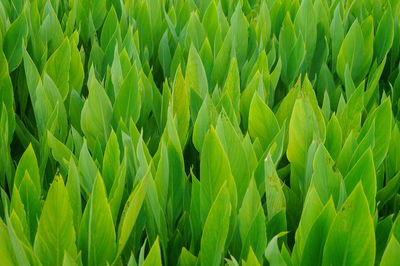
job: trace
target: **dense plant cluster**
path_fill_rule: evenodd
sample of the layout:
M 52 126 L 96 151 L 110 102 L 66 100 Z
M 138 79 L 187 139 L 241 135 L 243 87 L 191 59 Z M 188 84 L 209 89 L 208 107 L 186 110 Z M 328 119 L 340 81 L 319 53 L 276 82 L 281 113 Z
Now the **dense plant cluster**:
M 0 265 L 190 265 L 393 265 L 398 263 L 400 251 L 400 132 L 398 123 L 400 116 L 400 0 L 29 0 L 0 0 Z

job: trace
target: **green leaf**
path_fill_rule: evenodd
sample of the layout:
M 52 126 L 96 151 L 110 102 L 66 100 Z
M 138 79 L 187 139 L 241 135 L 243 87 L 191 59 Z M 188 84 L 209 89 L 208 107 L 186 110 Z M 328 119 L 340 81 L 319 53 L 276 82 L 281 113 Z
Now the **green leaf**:
M 231 213 L 232 208 L 231 208 L 229 192 L 225 182 L 221 187 L 213 202 L 204 225 L 203 233 L 201 238 L 200 259 L 201 265 L 220 265 L 221 261 L 224 256 L 225 244 L 227 238 L 229 226 L 229 221 Z
M 294 264 L 300 264 L 304 250 L 304 247 L 308 237 L 311 229 L 313 225 L 320 215 L 324 205 L 323 205 L 317 191 L 312 184 L 309 189 L 305 199 L 300 221 L 297 229 L 295 233 L 295 244 L 293 248 L 293 252 L 292 256 Z
M 372 217 L 369 211 L 368 202 L 363 190 L 362 186 L 360 182 L 346 200 L 341 210 L 337 215 L 332 225 L 327 238 L 323 254 L 323 264 L 338 265 L 348 264 L 355 265 L 374 265 L 375 255 L 375 237 L 373 221 Z M 364 226 L 358 225 L 361 220 Z
M 172 104 L 173 112 L 177 118 L 177 129 L 181 143 L 181 146 L 184 147 L 188 136 L 189 125 L 190 119 L 190 113 L 189 106 L 190 108 L 189 94 L 180 66 L 179 65 L 175 74 L 173 86 L 172 99 Z
M 15 185 L 13 188 L 13 192 L 11 198 L 10 208 L 11 212 L 15 212 L 15 213 L 19 220 L 23 230 L 26 236 L 30 236 L 30 227 L 29 227 L 26 213 L 24 204 L 23 204 L 19 190 Z
M 76 232 L 78 232 L 79 226 L 81 221 L 82 211 L 81 194 L 80 183 L 80 179 L 78 170 L 74 160 L 71 159 L 69 163 L 68 179 L 67 180 L 66 187 L 68 195 L 71 205 L 73 213 L 73 217 L 75 229 Z
M 333 16 L 330 27 L 331 35 L 332 51 L 332 55 L 333 67 L 335 67 L 339 51 L 341 47 L 341 45 L 345 36 L 345 32 L 344 24 L 343 22 L 341 13 L 342 7 L 341 5 L 337 5 L 334 11 Z
M 114 179 L 118 176 L 118 172 L 120 167 L 120 152 L 119 145 L 116 134 L 115 134 L 113 130 L 112 130 L 110 135 L 105 149 L 103 161 L 102 174 L 106 188 L 106 189 L 109 193 L 114 182 Z
M 226 95 L 227 96 L 229 100 L 229 105 L 230 103 L 233 108 L 237 119 L 239 122 L 240 116 L 240 76 L 237 61 L 235 57 L 234 56 L 231 60 L 229 68 L 228 73 L 224 86 L 222 90 L 222 95 Z M 226 111 L 229 108 L 227 107 L 228 103 L 223 102 L 223 105 Z M 223 99 L 223 96 L 220 97 Z
M 247 258 L 250 249 L 254 250 L 255 254 L 258 259 L 261 259 L 267 244 L 266 230 L 264 210 L 262 208 L 260 196 L 255 183 L 254 179 L 251 179 L 248 188 L 244 197 L 242 205 L 239 211 L 238 217 L 239 229 L 240 234 L 242 243 L 242 247 L 241 258 Z
M 202 223 L 204 224 L 207 216 L 213 203 L 225 182 L 231 194 L 230 200 L 235 202 L 237 198 L 233 198 L 236 191 L 235 184 L 231 172 L 229 161 L 214 128 L 211 128 L 206 135 L 204 141 L 200 159 L 200 171 L 201 179 L 200 186 L 201 190 L 200 203 L 200 215 Z
M 345 80 L 345 70 L 347 65 L 351 74 L 352 79 L 357 87 L 364 77 L 363 68 L 365 63 L 366 57 L 366 48 L 364 44 L 364 38 L 362 29 L 357 19 L 356 19 L 351 26 L 348 32 L 343 41 L 338 54 L 337 61 L 336 70 L 343 83 Z
M 64 255 L 64 256 L 62 265 L 65 266 L 78 266 L 78 263 L 74 260 L 76 259 L 72 258 L 65 250 Z
M 5 55 L 7 59 L 10 72 L 14 71 L 18 67 L 22 60 L 24 45 L 26 45 L 26 41 L 28 36 L 28 22 L 26 17 L 25 10 L 10 26 L 5 34 L 3 44 L 3 50 Z
M 381 62 L 386 55 L 389 51 L 392 45 L 394 37 L 394 24 L 392 12 L 391 8 L 390 7 L 386 9 L 379 22 L 378 28 L 377 28 L 375 37 L 374 38 L 374 52 L 376 56 L 378 62 Z
M 8 233 L 7 228 L 3 221 L 1 219 L 0 224 L 0 240 L 2 244 L 1 246 L 0 244 L 0 255 L 2 259 L 2 263 L 5 265 L 16 265 L 16 260 L 11 241 Z
M 60 163 L 60 165 L 66 169 L 68 169 L 69 164 L 71 159 L 75 161 L 77 161 L 77 160 L 71 150 L 60 141 L 49 131 L 47 131 L 47 143 L 52 152 L 52 154 L 55 160 Z
M 240 102 L 240 112 L 242 117 L 242 121 L 245 127 L 248 127 L 248 124 L 250 108 L 254 95 L 255 94 L 259 94 L 261 98 L 265 98 L 264 93 L 264 87 L 263 83 L 262 74 L 258 71 L 257 71 L 249 82 L 241 95 Z
M 158 238 L 157 238 L 149 252 L 147 256 L 142 265 L 143 266 L 161 266 L 162 264 L 160 247 Z
M 374 131 L 374 139 L 375 145 L 371 145 L 373 152 L 374 158 L 374 162 L 377 168 L 381 165 L 387 154 L 389 147 L 390 139 L 392 124 L 392 107 L 390 99 L 386 99 L 383 103 L 370 114 L 364 124 L 359 136 L 359 141 L 368 134 L 368 131 L 371 130 L 372 126 L 375 126 Z
M 330 155 L 323 145 L 321 143 L 317 149 L 314 156 L 313 163 L 313 170 L 312 181 L 319 195 L 321 200 L 324 204 L 327 203 L 331 197 L 336 206 L 341 206 L 345 197 L 345 189 L 343 179 L 340 173 L 334 166 L 334 162 Z M 352 191 L 347 190 L 348 194 Z
M 342 131 L 341 127 L 337 118 L 335 114 L 334 113 L 331 117 L 331 118 L 327 124 L 326 131 L 326 137 L 325 142 L 324 144 L 330 155 L 334 160 L 336 160 L 339 154 L 342 147 L 343 138 Z
M 137 219 L 143 203 L 146 194 L 148 181 L 147 179 L 152 177 L 149 170 L 146 175 L 131 193 L 125 205 L 120 221 L 118 228 L 118 256 L 122 252 L 130 236 Z
M 302 35 L 296 36 L 295 29 L 288 13 L 283 22 L 282 28 L 279 34 L 279 52 L 282 62 L 282 80 L 288 88 L 294 81 L 298 75 L 301 66 L 304 60 L 305 56 L 305 51 L 306 47 Z
M 34 246 L 35 252 L 44 265 L 62 265 L 65 250 L 72 256 L 76 256 L 77 252 L 75 242 L 75 232 L 73 222 L 73 215 L 67 191 L 60 176 L 56 176 L 48 192 L 47 196 L 38 225 L 38 229 L 35 240 Z
M 359 86 L 354 92 L 351 96 L 343 110 L 340 114 L 338 109 L 338 119 L 342 128 L 343 136 L 348 136 L 352 129 L 356 131 L 360 129 L 361 123 L 361 113 L 364 107 L 364 95 L 362 86 Z
M 225 152 L 228 158 L 231 168 L 232 174 L 234 178 L 237 189 L 238 199 L 238 204 L 241 204 L 243 198 L 247 188 L 250 178 L 250 173 L 249 164 L 247 160 L 242 160 L 246 155 L 244 146 L 241 134 L 234 127 L 229 119 L 223 114 L 218 118 L 216 129 L 217 133 Z
M 374 211 L 376 202 L 375 199 L 377 187 L 376 178 L 376 174 L 374 165 L 372 152 L 369 148 L 359 159 L 352 169 L 347 174 L 344 179 L 346 187 L 347 194 L 350 194 L 352 190 L 356 187 L 357 184 L 361 181 L 364 192 L 368 202 L 371 215 Z
M 324 127 L 322 115 L 319 110 L 316 114 L 311 102 L 310 97 L 300 96 L 296 101 L 294 105 L 292 114 L 289 125 L 289 138 L 287 152 L 288 159 L 291 163 L 292 172 L 291 179 L 292 187 L 304 195 L 309 185 L 309 180 L 307 180 L 305 175 L 306 171 L 307 157 L 309 147 L 313 140 L 323 140 L 325 128 Z
M 32 102 L 36 102 L 36 89 L 40 79 L 40 75 L 35 64 L 27 51 L 24 48 L 23 53 L 23 60 L 24 68 L 26 75 L 26 81 L 30 96 Z
M 331 199 L 324 207 L 318 217 L 313 224 L 311 228 L 305 241 L 301 259 L 301 265 L 322 264 L 323 254 L 324 247 L 328 233 L 336 215 L 335 207 L 333 202 Z
M 380 265 L 383 266 L 390 265 L 394 265 L 397 263 L 398 259 L 398 255 L 400 251 L 400 244 L 397 239 L 393 236 L 391 236 L 389 241 L 387 245 L 384 253 L 382 257 Z
M 267 247 L 265 251 L 265 256 L 271 266 L 283 266 L 287 265 L 280 251 L 278 244 L 278 238 L 279 238 L 287 233 L 285 232 L 281 232 L 281 233 L 272 238 L 273 239 L 269 242 Z
M 302 35 L 304 41 L 306 54 L 305 56 L 304 65 L 308 69 L 310 65 L 314 52 L 316 46 L 317 36 L 317 26 L 316 15 L 313 4 L 313 1 L 309 0 L 302 1 L 297 13 L 294 21 L 294 25 L 295 29 L 298 34 Z
M 183 246 L 181 253 L 179 257 L 178 266 L 188 266 L 195 265 L 197 261 L 197 257 L 196 257 L 189 251 L 184 247 Z
M 14 184 L 19 188 L 26 173 L 28 173 L 30 177 L 30 178 L 35 186 L 36 190 L 40 193 L 41 189 L 41 182 L 37 160 L 37 158 L 33 149 L 32 145 L 29 145 L 23 154 L 18 164 L 16 171 L 14 180 Z
M 88 86 L 89 91 L 89 95 L 84 104 L 81 115 L 81 127 L 83 132 L 87 138 L 89 146 L 93 149 L 97 140 L 105 147 L 111 128 L 110 124 L 112 116 L 112 108 L 111 103 L 104 89 L 94 76 L 94 73 L 92 73 Z
M 192 44 L 190 47 L 188 58 L 186 71 L 185 76 L 186 85 L 197 93 L 204 99 L 204 98 L 208 92 L 208 83 L 206 73 L 201 59 L 195 47 Z
M 206 134 L 211 126 L 214 125 L 217 119 L 217 112 L 213 103 L 209 95 L 207 94 L 202 104 L 194 124 L 192 140 L 194 145 L 200 153 L 204 145 L 204 141 Z
M 1 107 L 0 116 L 1 117 L 4 111 L 7 117 L 8 129 L 8 136 L 6 141 L 9 145 L 12 140 L 12 136 L 14 132 L 15 126 L 14 101 L 14 95 L 12 81 L 9 74 L 7 62 L 3 52 L 0 52 L 0 87 L 2 88 L 0 91 L 0 103 Z
M 286 201 L 284 193 L 282 189 L 283 185 L 277 174 L 274 163 L 269 153 L 264 163 L 265 165 L 265 183 L 266 201 L 268 217 L 268 220 L 270 220 L 277 214 L 282 211 L 286 211 Z
M 95 181 L 91 195 L 86 205 L 83 215 L 80 228 L 78 241 L 79 247 L 83 252 L 83 261 L 88 264 L 93 265 L 105 265 L 108 263 L 112 263 L 116 253 L 116 236 L 111 212 L 104 184 L 101 176 L 98 174 Z
M 385 205 L 387 203 L 396 195 L 400 188 L 400 172 L 398 172 L 395 176 L 388 180 L 386 182 L 385 186 L 378 191 L 376 195 L 376 201 L 382 203 L 380 204 Z
M 80 175 L 81 173 L 81 182 L 80 182 L 84 191 L 89 195 L 92 193 L 93 184 L 95 183 L 96 175 L 98 171 L 97 167 L 87 147 L 86 141 L 84 141 L 80 152 L 79 159 L 79 166 L 78 164 Z
M 164 74 L 165 76 L 169 76 L 169 73 L 171 61 L 171 54 L 169 44 L 168 31 L 165 31 L 161 39 L 158 50 L 158 54 L 160 63 L 163 69 Z
M 249 31 L 248 33 L 249 24 L 247 20 L 245 15 L 242 10 L 242 5 L 239 1 L 236 6 L 235 10 L 231 18 L 231 29 L 233 34 L 232 39 L 233 37 L 233 43 L 232 47 L 235 51 L 237 56 L 239 66 L 242 66 L 246 60 L 247 55 L 248 51 L 248 47 Z
M 84 69 L 83 67 L 81 55 L 79 50 L 78 49 L 78 44 L 73 41 L 75 40 L 70 40 L 71 54 L 71 60 L 69 70 L 69 85 L 70 89 L 74 89 L 79 95 L 80 93 L 82 88 L 84 77 Z
M 250 247 L 247 259 L 245 262 L 243 260 L 243 265 L 246 266 L 260 266 L 261 264 L 260 265 L 259 261 L 253 251 L 251 247 Z
M 48 74 L 57 86 L 63 99 L 65 100 L 69 93 L 69 75 L 71 59 L 71 50 L 70 43 L 67 37 L 63 42 L 60 47 L 58 47 L 56 51 L 51 55 L 44 68 L 44 72 Z
M 36 231 L 38 219 L 40 215 L 41 208 L 40 203 L 40 190 L 38 190 L 28 171 L 25 171 L 24 175 L 19 186 L 20 196 L 21 194 L 21 199 L 25 207 L 28 222 L 30 230 L 30 239 L 34 238 Z
M 122 83 L 118 92 L 116 98 L 114 105 L 113 110 L 114 121 L 118 123 L 121 118 L 127 125 L 132 117 L 134 122 L 136 122 L 139 120 L 141 107 L 141 100 L 142 92 L 138 86 L 138 75 L 137 70 L 135 64 L 133 64 L 130 70 Z
M 258 138 L 261 143 L 264 150 L 268 147 L 272 140 L 279 130 L 279 125 L 272 110 L 265 104 L 257 93 L 255 93 L 252 100 L 250 105 L 249 116 L 249 122 L 248 129 L 250 134 L 254 140 Z
M 115 224 L 116 223 L 119 213 L 122 200 L 124 195 L 124 191 L 126 182 L 126 176 L 127 168 L 126 164 L 127 164 L 126 159 L 124 159 L 121 165 L 121 166 L 116 173 L 115 180 L 114 178 L 113 182 L 109 195 L 110 208 L 113 216 L 113 220 Z
M 40 137 L 45 137 L 48 130 L 63 141 L 67 134 L 68 127 L 68 123 L 67 116 L 62 96 L 53 80 L 45 73 L 44 76 L 43 85 L 40 81 L 36 89 L 36 101 L 34 104 L 34 108 L 39 131 Z
M 113 37 L 114 33 L 119 25 L 118 23 L 118 19 L 114 6 L 111 6 L 111 7 L 104 22 L 101 33 L 100 41 L 101 47 L 105 50 L 109 44 Z

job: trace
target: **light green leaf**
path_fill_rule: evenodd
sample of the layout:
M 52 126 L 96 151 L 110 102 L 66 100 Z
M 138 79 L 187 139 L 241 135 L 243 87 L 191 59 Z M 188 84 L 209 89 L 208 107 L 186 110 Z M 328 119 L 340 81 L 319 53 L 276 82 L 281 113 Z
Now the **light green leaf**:
M 142 265 L 143 266 L 161 266 L 162 264 L 160 247 L 158 238 L 157 238 L 149 252 L 147 256 Z
M 314 51 L 316 46 L 317 36 L 317 26 L 316 13 L 314 9 L 313 2 L 312 0 L 302 0 L 294 21 L 294 26 L 297 33 L 298 34 L 302 35 L 304 41 L 306 54 L 305 56 L 304 65 L 306 69 L 310 68 L 311 61 L 313 57 Z
M 78 243 L 79 243 L 79 247 L 83 252 L 83 261 L 90 265 L 105 265 L 112 262 L 116 254 L 116 236 L 111 212 L 104 184 L 101 176 L 98 173 L 97 175 L 90 198 L 86 205 L 83 215 L 80 228 Z
M 244 260 L 242 265 L 247 266 L 259 266 L 261 265 L 259 261 L 253 251 L 251 247 L 250 247 L 247 259 L 245 262 Z
M 78 44 L 76 43 L 72 40 L 70 40 L 71 54 L 71 60 L 69 70 L 69 83 L 70 89 L 74 89 L 79 95 L 80 93 L 82 88 L 84 77 L 84 69 L 83 67 L 81 55 L 78 49 Z
M 341 127 L 337 118 L 335 114 L 334 113 L 331 117 L 331 118 L 327 124 L 326 131 L 326 137 L 324 145 L 333 159 L 336 160 L 342 147 L 342 137 L 343 139 L 342 131 Z
M 250 134 L 255 141 L 257 137 L 260 141 L 264 150 L 268 147 L 272 140 L 279 130 L 279 125 L 272 110 L 265 104 L 257 93 L 255 93 L 252 100 L 250 105 L 249 116 L 249 126 L 248 124 Z
M 348 32 L 343 41 L 340 49 L 338 54 L 337 61 L 336 70 L 343 83 L 345 80 L 345 70 L 347 65 L 351 74 L 352 79 L 357 87 L 365 75 L 364 70 L 367 58 L 367 51 L 368 47 L 365 47 L 363 31 L 362 27 L 360 25 L 358 20 L 356 19 L 351 26 Z
M 197 261 L 197 257 L 196 257 L 189 251 L 184 247 L 183 246 L 181 253 L 179 257 L 178 264 L 178 266 L 188 266 L 195 265 Z
M 371 149 L 369 149 L 362 155 L 361 155 L 359 159 L 352 169 L 348 173 L 344 178 L 346 189 L 347 194 L 350 194 L 352 190 L 356 187 L 357 184 L 361 181 L 364 192 L 368 202 L 369 207 L 371 214 L 374 212 L 376 200 L 375 199 L 377 187 L 376 180 L 376 174 L 374 164 L 373 157 Z
M 246 156 L 246 154 L 241 134 L 237 129 L 235 129 L 230 120 L 223 114 L 219 116 L 217 123 L 216 129 L 218 136 L 225 151 L 229 161 L 237 189 L 238 199 L 238 204 L 240 204 L 243 198 L 247 188 L 250 178 L 250 173 L 249 164 L 247 160 L 243 160 Z
M 141 100 L 142 92 L 138 85 L 138 75 L 137 70 L 135 64 L 133 64 L 130 70 L 122 83 L 118 92 L 116 98 L 113 109 L 114 120 L 117 124 L 121 118 L 127 125 L 132 117 L 134 122 L 136 122 L 139 120 L 141 107 Z
M 80 182 L 84 191 L 89 195 L 92 193 L 93 184 L 95 183 L 96 175 L 98 171 L 98 169 L 87 147 L 86 141 L 84 141 L 80 152 L 79 159 L 79 171 L 81 174 L 81 182 Z
M 38 229 L 34 244 L 34 249 L 39 258 L 44 265 L 61 265 L 64 257 L 64 251 L 66 251 L 72 256 L 76 256 L 75 233 L 73 222 L 73 215 L 67 191 L 60 176 L 56 176 L 48 192 L 47 196 L 38 225 Z
M 322 210 L 318 217 L 313 224 L 304 243 L 304 247 L 301 258 L 301 265 L 323 264 L 322 263 L 324 246 L 328 233 L 336 215 L 335 207 L 333 201 L 329 200 Z
M 295 244 L 293 248 L 292 258 L 294 264 L 300 264 L 305 245 L 311 229 L 313 225 L 318 218 L 324 206 L 318 194 L 318 193 L 312 184 L 309 189 L 305 199 L 300 221 L 297 229 L 295 235 Z
M 268 220 L 270 220 L 277 214 L 282 211 L 286 211 L 286 201 L 284 193 L 282 189 L 283 185 L 277 174 L 274 163 L 269 153 L 264 163 L 265 165 L 265 183 L 266 201 L 268 217 Z
M 394 37 L 394 24 L 392 12 L 391 8 L 390 7 L 386 9 L 379 22 L 378 28 L 377 28 L 375 37 L 374 38 L 374 52 L 376 56 L 378 62 L 381 62 L 386 55 L 389 51 L 392 45 Z
M 244 197 L 242 205 L 239 211 L 238 217 L 239 229 L 240 234 L 242 243 L 242 247 L 241 258 L 247 258 L 250 247 L 255 253 L 257 258 L 261 259 L 267 244 L 266 230 L 264 210 L 262 208 L 260 196 L 255 183 L 254 179 L 251 179 L 248 188 Z
M 148 171 L 141 181 L 132 192 L 129 197 L 125 205 L 120 221 L 118 228 L 118 256 L 123 251 L 124 247 L 130 236 L 137 219 L 143 203 L 146 194 L 148 181 L 147 179 L 152 177 L 150 171 Z
M 0 255 L 2 259 L 2 264 L 7 265 L 16 265 L 16 260 L 11 241 L 8 233 L 7 228 L 2 219 L 0 222 L 0 240 L 2 244 L 0 246 Z
M 334 168 L 334 162 L 330 155 L 324 146 L 320 144 L 317 149 L 314 156 L 313 163 L 313 170 L 312 181 L 318 193 L 321 200 L 324 204 L 327 203 L 331 197 L 336 206 L 341 206 L 345 197 L 345 191 L 343 179 L 339 171 Z M 351 191 L 347 191 L 349 195 Z
M 107 141 L 111 128 L 110 124 L 112 116 L 112 108 L 111 103 L 104 89 L 94 76 L 94 73 L 92 73 L 88 86 L 89 91 L 89 95 L 84 104 L 81 115 L 81 127 L 83 132 L 87 138 L 89 146 L 93 149 L 95 147 L 97 140 L 100 141 L 101 145 L 104 147 Z
M 192 140 L 194 145 L 199 152 L 201 152 L 206 134 L 211 126 L 214 125 L 217 119 L 217 112 L 213 103 L 209 95 L 207 94 L 202 104 L 194 124 Z
M 39 170 L 37 160 L 37 158 L 33 149 L 32 145 L 29 145 L 23 154 L 18 164 L 16 171 L 14 180 L 14 184 L 18 187 L 20 187 L 22 181 L 26 173 L 28 173 L 30 177 L 30 178 L 35 186 L 36 190 L 40 193 L 41 189 L 41 179 L 39 174 Z
M 312 106 L 312 102 L 309 97 L 301 96 L 295 101 L 292 114 L 289 125 L 289 138 L 287 152 L 288 159 L 291 163 L 292 174 L 291 175 L 291 184 L 293 188 L 304 195 L 308 188 L 309 184 L 309 180 L 307 180 L 305 174 L 306 172 L 307 156 L 310 144 L 314 140 L 323 140 L 325 128 L 324 127 L 322 115 L 318 110 L 317 114 Z
M 206 73 L 201 59 L 195 47 L 191 44 L 188 57 L 186 72 L 185 75 L 186 86 L 192 89 L 197 93 L 204 99 L 204 98 L 208 92 L 208 83 Z
M 382 257 L 380 265 L 383 266 L 388 266 L 397 264 L 398 260 L 398 255 L 400 251 L 400 244 L 397 239 L 393 236 L 391 236 L 387 245 L 384 253 Z
M 265 256 L 271 266 L 286 266 L 287 264 L 281 254 L 278 244 L 278 238 L 279 238 L 287 233 L 285 232 L 281 232 L 281 233 L 272 238 L 273 239 L 269 242 L 267 247 L 265 251 Z
M 182 149 L 186 143 L 188 135 L 189 126 L 190 118 L 190 113 L 189 106 L 190 108 L 189 96 L 189 92 L 186 85 L 185 80 L 181 71 L 181 67 L 179 65 L 175 75 L 173 86 L 172 99 L 173 112 L 175 116 L 176 114 L 177 120 L 177 129 L 181 143 Z
M 201 240 L 200 257 L 201 265 L 214 266 L 220 265 L 221 261 L 224 256 L 225 244 L 227 238 L 229 227 L 229 222 L 232 208 L 231 208 L 229 192 L 225 182 L 221 187 L 213 202 L 205 223 Z
M 28 22 L 26 17 L 25 10 L 10 26 L 5 34 L 3 44 L 3 50 L 5 55 L 7 59 L 10 72 L 14 71 L 18 67 L 22 60 L 24 45 L 26 45 L 26 41 L 28 36 Z
M 338 265 L 348 264 L 355 265 L 374 265 L 375 255 L 375 237 L 373 220 L 369 211 L 367 199 L 365 195 L 361 184 L 359 183 L 350 195 L 346 200 L 341 210 L 337 215 L 332 225 L 327 238 L 323 254 L 323 264 Z M 362 220 L 362 226 L 358 223 Z
M 14 101 L 14 95 L 12 81 L 10 77 L 7 62 L 3 52 L 0 52 L 0 89 L 1 87 L 0 94 L 0 117 L 2 116 L 4 111 L 7 118 L 8 130 L 8 136 L 5 144 L 10 144 L 12 140 L 12 136 L 14 132 L 15 126 Z M 6 130 L 3 127 L 2 130 Z M 3 134 L 6 135 L 7 137 L 7 134 Z
M 213 203 L 221 189 L 221 188 L 225 182 L 231 194 L 230 200 L 235 201 L 237 200 L 233 197 L 236 191 L 236 189 L 231 172 L 229 161 L 214 128 L 211 128 L 207 133 L 205 137 L 200 159 L 200 171 L 201 179 L 200 186 L 201 190 L 200 203 L 200 215 L 202 223 L 204 224 Z
M 118 175 L 118 173 L 120 166 L 120 152 L 119 145 L 116 134 L 115 134 L 113 130 L 112 130 L 107 143 L 104 154 L 102 172 L 103 180 L 104 178 L 104 183 L 108 192 L 110 191 L 115 179 Z
M 69 93 L 69 75 L 71 59 L 71 49 L 70 44 L 68 38 L 66 38 L 57 50 L 51 55 L 44 68 L 45 73 L 47 73 L 51 78 L 57 86 L 63 99 L 65 100 Z
M 71 204 L 75 229 L 76 232 L 78 232 L 79 226 L 81 221 L 82 211 L 81 195 L 80 182 L 80 178 L 78 170 L 74 160 L 72 158 L 69 162 L 69 166 L 68 177 L 66 185 L 66 187 L 69 199 Z

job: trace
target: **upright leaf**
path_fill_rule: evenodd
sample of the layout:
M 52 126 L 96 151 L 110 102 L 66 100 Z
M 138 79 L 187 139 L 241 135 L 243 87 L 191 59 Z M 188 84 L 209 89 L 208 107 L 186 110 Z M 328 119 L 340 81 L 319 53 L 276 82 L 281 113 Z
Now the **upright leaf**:
M 227 238 L 229 226 L 229 221 L 231 213 L 232 208 L 231 207 L 228 189 L 225 182 L 221 187 L 213 202 L 205 223 L 201 240 L 200 257 L 201 265 L 220 265 L 221 261 L 224 256 L 225 244 Z
M 56 176 L 48 192 L 47 196 L 38 225 L 38 229 L 35 240 L 34 246 L 35 252 L 44 265 L 62 265 L 64 255 L 64 251 L 68 252 L 71 256 L 76 256 L 75 233 L 72 216 L 73 215 L 67 191 L 60 176 Z
M 111 212 L 104 184 L 101 176 L 98 174 L 96 178 L 90 198 L 86 205 L 83 215 L 80 228 L 78 243 L 79 243 L 79 247 L 83 252 L 83 261 L 91 265 L 105 265 L 108 263 L 112 263 L 116 253 L 116 236 Z
M 375 255 L 375 238 L 373 220 L 368 207 L 368 202 L 363 190 L 362 185 L 359 183 L 350 195 L 346 200 L 341 210 L 337 215 L 328 234 L 323 254 L 323 264 L 338 265 L 349 264 L 356 265 L 374 265 Z M 364 226 L 358 225 L 361 220 Z

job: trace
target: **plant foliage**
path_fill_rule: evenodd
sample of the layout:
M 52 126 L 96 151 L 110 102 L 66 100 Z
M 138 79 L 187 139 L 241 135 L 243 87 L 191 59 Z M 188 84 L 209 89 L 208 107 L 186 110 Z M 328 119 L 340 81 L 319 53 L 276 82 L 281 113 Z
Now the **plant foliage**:
M 0 265 L 372 265 L 396 265 L 400 254 L 400 129 L 400 0 L 28 0 L 1 0 L 0 9 Z

